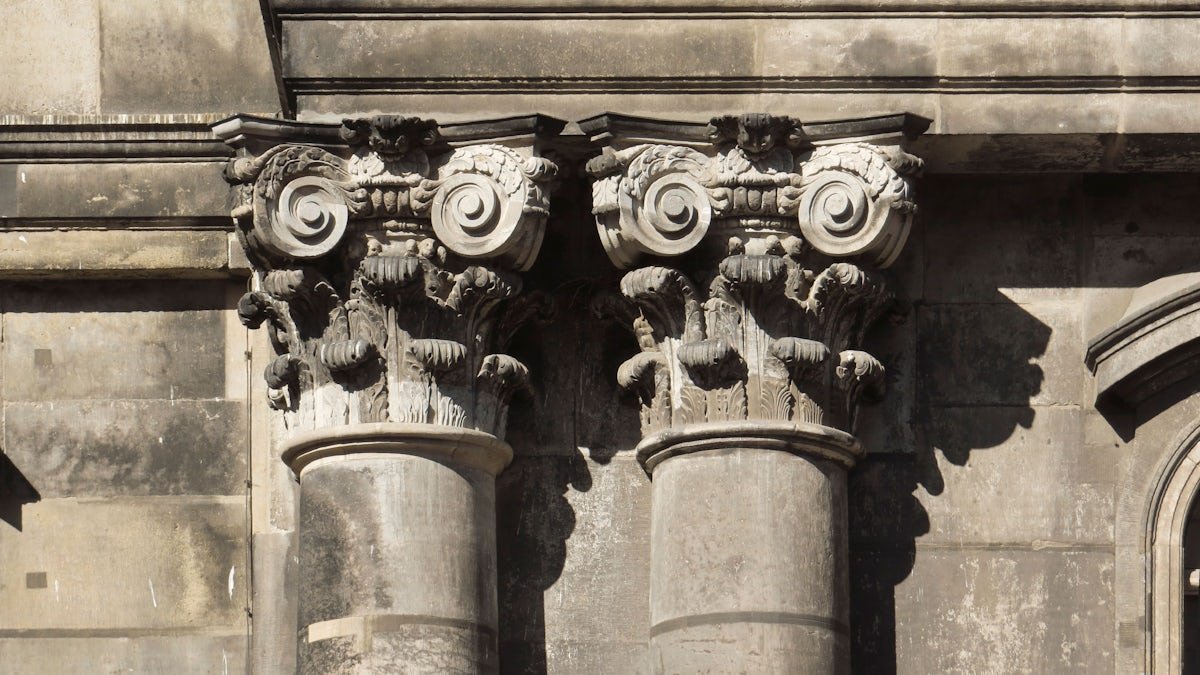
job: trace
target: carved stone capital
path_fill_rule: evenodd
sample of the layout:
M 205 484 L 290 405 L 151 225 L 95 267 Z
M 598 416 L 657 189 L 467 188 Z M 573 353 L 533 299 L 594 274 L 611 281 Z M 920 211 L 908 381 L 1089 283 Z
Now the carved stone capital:
M 618 369 L 618 382 L 639 396 L 644 437 L 669 438 L 697 425 L 753 422 L 830 427 L 852 433 L 859 401 L 883 394 L 884 366 L 861 348 L 866 331 L 894 301 L 878 268 L 892 264 L 905 242 L 915 207 L 911 182 L 922 163 L 900 147 L 913 134 L 911 116 L 809 125 L 788 117 L 754 114 L 714 118 L 707 127 L 608 116 L 580 124 L 605 145 L 587 167 L 594 180 L 594 210 L 604 247 L 618 268 L 632 268 L 645 256 L 664 258 L 686 255 L 686 271 L 671 261 L 630 270 L 619 288 L 632 306 L 605 303 L 633 328 L 641 351 Z
M 272 406 L 285 412 L 290 428 L 301 431 L 374 423 L 427 424 L 476 430 L 503 437 L 509 397 L 527 386 L 527 368 L 503 351 L 520 322 L 550 311 L 540 295 L 521 296 L 520 272 L 531 267 L 540 247 L 558 167 L 541 155 L 541 139 L 562 129 L 543 118 L 439 127 L 435 122 L 414 117 L 381 116 L 343 121 L 341 125 L 300 125 L 239 117 L 216 130 L 244 151 L 225 170 L 236 196 L 232 214 L 256 274 L 257 289 L 242 298 L 238 312 L 247 327 L 266 325 L 277 356 L 265 372 Z

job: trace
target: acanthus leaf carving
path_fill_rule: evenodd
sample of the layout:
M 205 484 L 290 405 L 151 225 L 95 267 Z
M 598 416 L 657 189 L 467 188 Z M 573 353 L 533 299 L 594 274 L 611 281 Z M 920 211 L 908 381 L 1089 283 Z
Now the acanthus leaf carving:
M 643 267 L 626 273 L 620 288 L 640 311 L 632 316 L 632 328 L 642 351 L 619 366 L 618 384 L 635 392 L 642 407 L 643 432 L 707 421 L 774 420 L 817 423 L 848 429 L 853 423 L 858 402 L 879 390 L 883 369 L 879 362 L 857 348 L 888 294 L 878 276 L 847 263 L 835 263 L 820 274 L 811 274 L 781 246 L 761 255 L 737 253 L 721 259 L 705 300 L 684 273 L 665 267 Z M 810 278 L 812 283 L 797 285 L 794 280 Z

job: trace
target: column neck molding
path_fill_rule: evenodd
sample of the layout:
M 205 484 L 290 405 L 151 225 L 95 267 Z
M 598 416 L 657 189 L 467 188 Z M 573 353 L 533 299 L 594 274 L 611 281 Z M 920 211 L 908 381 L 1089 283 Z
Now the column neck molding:
M 512 461 L 513 452 L 510 446 L 493 435 L 476 430 L 424 424 L 369 423 L 320 430 L 295 436 L 284 444 L 282 458 L 297 476 L 315 462 L 334 461 L 344 456 L 385 455 L 403 454 L 420 456 L 481 470 L 495 476 Z
M 862 448 L 852 435 L 826 426 L 799 422 L 755 421 L 696 423 L 680 429 L 668 429 L 649 435 L 638 445 L 637 457 L 650 474 L 658 464 L 672 457 L 699 452 L 727 452 L 736 450 L 755 449 L 782 451 L 830 461 L 848 467 L 852 466 L 862 454 Z
M 265 370 L 271 405 L 282 412 L 291 431 L 302 434 L 354 425 L 390 423 L 419 424 L 473 430 L 503 438 L 509 397 L 528 383 L 526 366 L 502 351 L 522 321 L 548 314 L 549 306 L 539 294 L 521 295 L 521 273 L 532 265 L 540 249 L 558 167 L 542 153 L 564 123 L 536 116 L 448 126 L 416 117 L 388 116 L 345 120 L 339 125 L 298 123 L 241 116 L 215 125 L 215 133 L 239 151 L 224 172 L 234 191 L 232 217 L 255 274 L 255 290 L 242 297 L 237 311 L 247 327 L 266 326 L 277 356 Z
M 639 396 L 645 442 L 702 425 L 737 425 L 751 421 L 782 428 L 797 425 L 853 432 L 859 401 L 883 395 L 884 366 L 861 348 L 866 331 L 893 306 L 894 297 L 881 270 L 894 263 L 906 241 L 916 207 L 913 182 L 923 163 L 903 149 L 929 122 L 908 114 L 809 125 L 791 117 L 762 114 L 720 115 L 705 125 L 638 119 L 609 114 L 579 123 L 601 152 L 586 164 L 593 181 L 593 210 L 602 243 L 616 267 L 629 270 L 619 287 L 628 304 L 603 299 L 601 309 L 618 315 L 633 331 L 641 351 L 618 368 L 618 382 Z M 843 464 L 853 460 L 856 451 L 836 452 Z

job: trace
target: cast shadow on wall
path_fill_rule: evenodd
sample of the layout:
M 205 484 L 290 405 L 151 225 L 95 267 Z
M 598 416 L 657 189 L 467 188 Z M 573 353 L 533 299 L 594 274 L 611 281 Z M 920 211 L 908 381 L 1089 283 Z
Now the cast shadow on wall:
M 22 531 L 22 509 L 24 505 L 40 501 L 40 494 L 0 448 L 0 520 L 7 523 L 18 531 Z
M 617 344 L 637 349 L 625 329 L 591 316 L 590 305 L 596 282 L 580 280 L 565 283 L 551 293 L 558 315 L 553 324 L 525 329 L 513 355 L 529 365 L 533 380 L 532 400 L 518 401 L 511 410 L 507 437 L 515 452 L 514 462 L 499 476 L 497 486 L 497 538 L 501 673 L 538 675 L 549 671 L 545 609 L 547 592 L 558 582 L 566 563 L 567 541 L 576 530 L 577 519 L 568 493 L 586 493 L 594 487 L 590 463 L 606 467 L 618 450 L 634 448 L 639 438 L 638 408 L 622 400 L 613 375 L 625 355 L 622 349 L 605 348 Z
M 889 381 L 889 397 L 884 404 L 863 408 L 859 418 L 880 427 L 868 454 L 849 475 L 850 599 L 852 673 L 887 674 L 897 671 L 896 587 L 909 577 L 915 564 L 917 539 L 931 531 L 930 519 L 918 496 L 918 490 L 934 500 L 946 490 L 937 454 L 948 464 L 965 467 L 973 453 L 1002 445 L 1020 428 L 1031 428 L 1036 412 L 1030 401 L 1041 391 L 1045 373 L 1035 361 L 1046 353 L 1052 329 L 998 291 L 988 300 L 972 304 L 914 305 L 906 318 L 915 349 L 898 348 L 897 354 L 880 347 L 880 357 L 889 364 L 909 365 L 911 391 L 901 382 Z M 882 331 L 896 330 L 895 326 L 883 326 Z M 907 405 L 897 397 L 910 397 Z

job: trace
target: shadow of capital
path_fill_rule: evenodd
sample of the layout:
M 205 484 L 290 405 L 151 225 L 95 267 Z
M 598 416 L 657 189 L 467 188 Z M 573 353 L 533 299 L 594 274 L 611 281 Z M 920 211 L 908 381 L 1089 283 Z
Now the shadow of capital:
M 908 419 L 887 421 L 887 427 L 902 430 L 892 447 L 865 457 L 850 475 L 849 487 L 852 671 L 856 673 L 889 673 L 897 671 L 897 587 L 910 577 L 916 560 L 917 540 L 931 531 L 932 523 L 922 501 L 942 496 L 946 490 L 940 462 L 966 467 L 973 453 L 1006 444 L 1020 428 L 1031 429 L 1036 418 L 1035 399 L 1042 390 L 1046 374 L 1038 361 L 1047 355 L 1053 328 L 998 291 L 977 303 L 915 304 L 907 321 L 914 322 L 915 360 L 911 390 L 889 391 L 889 396 L 910 396 L 911 406 L 884 405 L 863 409 L 860 419 L 905 410 Z
M 7 523 L 18 531 L 22 531 L 22 507 L 27 504 L 39 502 L 41 498 L 40 494 L 2 450 L 0 450 L 0 519 Z

